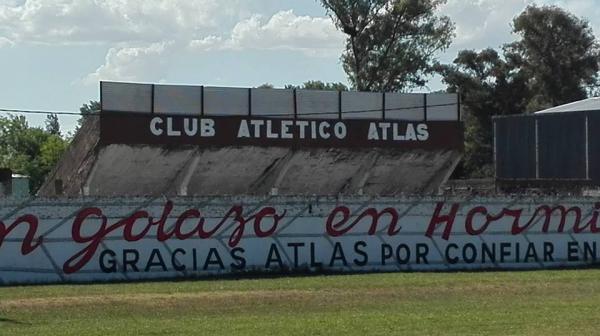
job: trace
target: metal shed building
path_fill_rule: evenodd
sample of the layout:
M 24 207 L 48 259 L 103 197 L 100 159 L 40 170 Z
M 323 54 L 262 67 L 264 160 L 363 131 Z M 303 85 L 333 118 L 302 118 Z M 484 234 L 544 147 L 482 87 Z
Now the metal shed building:
M 496 172 L 496 179 L 499 185 L 558 186 L 565 186 L 600 185 L 600 134 L 594 131 L 600 127 L 600 98 L 591 98 L 555 107 L 527 115 L 501 116 L 493 118 L 494 136 L 494 156 Z

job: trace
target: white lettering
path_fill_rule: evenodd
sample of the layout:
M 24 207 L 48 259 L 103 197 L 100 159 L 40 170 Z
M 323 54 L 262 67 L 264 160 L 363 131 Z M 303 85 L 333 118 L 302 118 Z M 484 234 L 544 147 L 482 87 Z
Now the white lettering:
M 279 135 L 277 133 L 273 133 L 272 130 L 272 122 L 271 120 L 267 120 L 266 123 L 266 134 L 267 138 L 271 138 L 275 139 L 279 138 Z
M 212 137 L 215 135 L 215 131 L 214 127 L 215 123 L 213 119 L 201 119 L 201 136 L 204 137 Z
M 414 127 L 413 124 L 409 123 L 410 124 L 407 124 L 406 136 L 406 140 L 410 140 L 412 141 L 417 140 Z
M 158 136 L 162 135 L 163 134 L 163 130 L 159 128 L 158 129 L 158 124 L 162 124 L 163 122 L 163 121 L 160 117 L 156 117 L 152 119 L 150 123 L 150 130 L 153 135 Z
M 300 139 L 304 139 L 306 136 L 305 128 L 309 125 L 309 123 L 308 121 L 296 121 L 296 123 L 299 127 L 299 135 Z
M 428 140 L 429 136 L 429 134 L 427 124 L 418 124 L 417 127 L 417 136 L 418 140 L 423 141 L 424 141 Z
M 392 124 L 385 122 L 381 122 L 383 123 L 379 123 L 379 127 L 381 128 L 382 132 L 382 140 L 387 140 L 388 138 L 388 131 L 391 125 Z
M 256 138 L 260 138 L 260 129 L 263 124 L 264 126 L 264 120 L 251 120 L 250 123 L 254 128 L 254 137 Z
M 343 139 L 345 138 L 347 134 L 347 130 L 346 125 L 342 122 L 337 122 L 334 126 L 334 132 L 335 136 L 339 139 Z
M 181 131 L 173 129 L 173 119 L 170 117 L 168 117 L 167 120 L 167 135 L 170 136 L 181 136 Z
M 379 140 L 379 137 L 377 128 L 376 123 L 372 122 L 371 122 L 369 126 L 368 139 L 369 140 Z
M 190 121 L 190 118 L 185 118 L 184 121 L 184 131 L 186 135 L 191 136 L 192 136 L 196 135 L 198 128 L 198 122 L 197 118 L 192 118 Z M 190 124 L 191 122 L 191 126 L 190 128 Z
M 398 125 L 399 127 L 398 123 L 394 123 L 393 126 L 393 140 L 397 141 L 401 141 L 404 140 L 404 135 L 400 135 L 399 132 Z
M 284 139 L 291 139 L 294 137 L 293 136 L 290 132 L 289 128 L 293 125 L 293 121 L 285 120 L 281 122 L 281 138 Z
M 330 128 L 330 124 L 327 122 L 321 122 L 319 126 L 319 133 L 320 137 L 324 139 L 328 139 L 330 136 L 330 135 L 329 131 L 325 131 L 326 127 L 328 129 Z
M 250 132 L 248 127 L 247 120 L 243 119 L 240 124 L 237 137 L 240 138 L 250 138 Z

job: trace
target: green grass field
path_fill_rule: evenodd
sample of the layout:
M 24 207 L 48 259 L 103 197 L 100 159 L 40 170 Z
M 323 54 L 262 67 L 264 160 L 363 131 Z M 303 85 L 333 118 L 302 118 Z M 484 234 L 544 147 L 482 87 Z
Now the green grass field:
M 459 273 L 412 273 L 295 277 L 259 279 L 137 283 L 131 284 L 35 286 L 21 287 L 0 287 L 0 335 L 248 335 L 356 335 L 425 334 L 429 335 L 468 334 L 588 335 L 600 333 L 600 270 L 569 270 L 561 271 Z

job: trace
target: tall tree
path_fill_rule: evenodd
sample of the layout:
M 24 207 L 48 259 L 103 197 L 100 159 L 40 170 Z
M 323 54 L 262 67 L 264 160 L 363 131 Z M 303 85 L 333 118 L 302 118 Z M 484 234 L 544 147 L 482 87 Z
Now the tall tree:
M 533 95 L 528 110 L 532 111 L 563 104 L 586 98 L 588 89 L 597 85 L 600 60 L 600 49 L 589 23 L 558 7 L 552 6 L 546 6 L 538 7 L 533 5 L 526 8 L 513 22 L 513 31 L 520 36 L 519 40 L 506 46 L 507 50 L 519 57 L 522 69 L 527 73 L 530 78 L 529 85 Z
M 513 31 L 520 36 L 517 41 L 504 46 L 502 55 L 491 49 L 476 52 L 469 50 L 461 51 L 452 65 L 443 65 L 438 68 L 451 93 L 460 90 L 465 111 L 465 158 L 463 162 L 465 177 L 493 176 L 492 124 L 491 116 L 529 112 L 586 98 L 589 86 L 597 88 L 600 57 L 598 44 L 589 24 L 560 8 L 552 6 L 537 7 L 529 5 L 513 22 Z
M 0 115 L 0 167 L 6 167 L 17 173 L 26 175 L 30 177 L 30 190 L 33 194 L 41 186 L 46 176 L 54 166 L 68 145 L 68 141 L 55 134 L 41 128 L 29 126 L 24 116 L 14 116 L 10 115 L 6 117 Z
M 436 53 L 448 48 L 453 37 L 454 27 L 448 17 L 435 15 L 435 11 L 446 0 L 320 0 L 335 24 L 347 37 L 345 50 L 341 57 L 343 67 L 353 88 L 362 91 L 405 91 L 412 88 L 425 86 L 427 77 L 432 73 Z
M 84 119 L 92 115 L 100 113 L 101 109 L 101 105 L 99 101 L 90 100 L 89 103 L 84 103 L 79 109 L 82 116 L 78 121 L 75 132 L 80 128 L 82 124 Z
M 492 121 L 491 116 L 521 113 L 527 104 L 529 95 L 527 83 L 528 79 L 527 75 L 519 69 L 513 55 L 508 54 L 503 57 L 496 51 L 492 49 L 486 49 L 479 52 L 468 50 L 461 51 L 451 65 L 442 65 L 437 68 L 443 77 L 443 81 L 447 84 L 449 92 L 460 92 L 464 115 L 463 119 L 465 124 L 465 157 L 463 161 L 463 174 L 469 177 L 480 177 L 493 176 Z
M 318 80 L 312 80 L 304 82 L 303 84 L 297 86 L 293 85 L 286 85 L 285 88 L 290 89 L 294 89 L 294 88 L 298 89 L 315 90 L 338 91 L 348 91 L 348 87 L 344 84 L 340 82 L 325 82 Z
M 260 85 L 256 88 L 261 88 L 272 89 L 274 88 L 273 84 L 269 83 L 264 83 Z
M 60 136 L 60 126 L 57 114 L 49 113 L 51 114 L 47 114 L 45 122 L 46 131 L 51 134 L 52 134 Z

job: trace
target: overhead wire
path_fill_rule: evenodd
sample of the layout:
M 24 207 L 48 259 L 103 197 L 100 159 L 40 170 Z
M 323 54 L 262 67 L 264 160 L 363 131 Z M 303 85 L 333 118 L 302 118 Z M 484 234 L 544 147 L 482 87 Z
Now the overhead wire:
M 82 114 L 81 112 L 61 111 L 52 111 L 38 110 L 16 109 L 10 109 L 0 108 L 0 112 L 11 113 L 35 114 L 45 114 L 66 115 L 90 115 L 88 114 Z M 98 113 L 90 113 L 93 114 L 100 114 Z
M 440 107 L 455 106 L 459 106 L 459 103 L 446 103 L 442 104 L 435 104 L 406 106 L 389 108 L 391 107 L 371 109 L 332 111 L 321 111 L 297 114 L 303 116 L 313 116 L 329 114 L 350 114 L 372 112 L 381 112 L 409 110 Z M 62 115 L 85 116 L 101 115 L 104 112 L 97 112 L 85 113 L 69 111 L 32 110 L 26 109 L 14 109 L 0 108 L 0 112 L 9 113 L 32 114 L 45 114 Z M 284 116 L 293 117 L 293 114 L 285 113 L 287 114 L 274 114 L 252 115 L 249 116 L 268 117 L 280 117 Z M 121 113 L 132 113 L 124 111 Z M 244 115 L 234 115 L 237 116 L 246 116 Z M 136 113 L 134 114 L 138 115 L 141 113 Z M 195 115 L 187 115 L 190 116 L 197 116 Z M 210 115 L 213 116 L 220 116 L 218 115 Z

